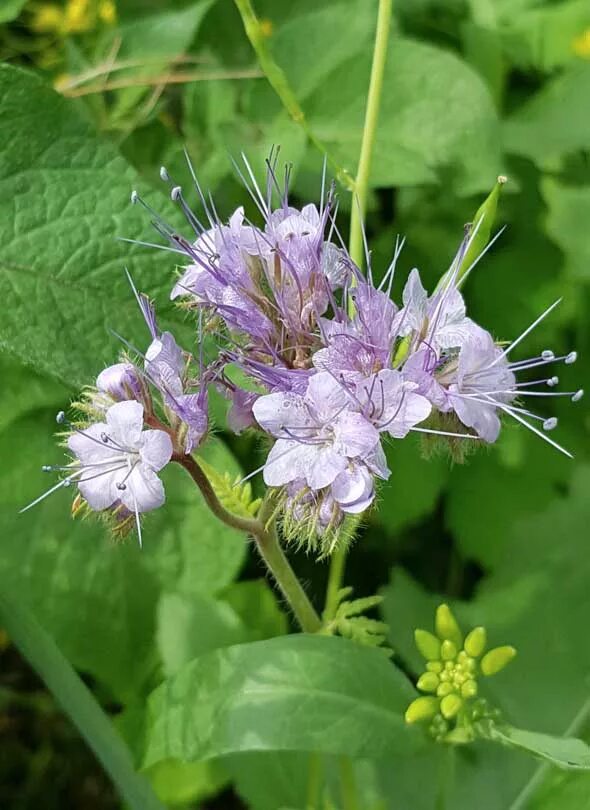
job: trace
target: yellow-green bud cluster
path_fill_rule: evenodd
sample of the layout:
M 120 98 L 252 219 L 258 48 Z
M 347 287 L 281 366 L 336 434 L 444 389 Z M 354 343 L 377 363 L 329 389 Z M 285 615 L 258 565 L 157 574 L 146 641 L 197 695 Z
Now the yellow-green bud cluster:
M 487 636 L 485 628 L 477 627 L 470 631 L 465 638 L 448 605 L 442 604 L 437 609 L 435 619 L 435 634 L 422 629 L 415 630 L 415 640 L 417 648 L 426 661 L 426 671 L 418 678 L 417 689 L 426 694 L 415 699 L 408 707 L 405 717 L 407 723 L 431 720 L 430 730 L 435 739 L 459 742 L 465 742 L 472 738 L 470 731 L 473 721 L 481 718 L 483 701 L 477 701 L 479 675 L 489 676 L 499 672 L 516 656 L 516 650 L 509 646 L 496 647 L 486 653 Z

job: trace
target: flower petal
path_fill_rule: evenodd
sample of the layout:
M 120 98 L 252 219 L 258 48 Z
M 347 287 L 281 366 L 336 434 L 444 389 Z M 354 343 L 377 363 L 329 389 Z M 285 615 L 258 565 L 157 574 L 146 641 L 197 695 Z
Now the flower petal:
M 135 450 L 138 447 L 143 427 L 143 416 L 144 410 L 143 405 L 136 401 L 129 400 L 116 403 L 109 408 L 106 415 L 106 419 L 108 426 L 108 434 L 115 442 L 123 447 Z
M 166 432 L 159 430 L 145 430 L 142 435 L 142 444 L 139 452 L 142 461 L 151 469 L 157 472 L 161 469 L 170 461 L 173 451 L 173 445 L 170 437 Z
M 163 484 L 154 471 L 142 463 L 137 463 L 125 481 L 125 489 L 117 491 L 121 502 L 131 511 L 146 512 L 159 507 L 165 502 L 165 494 Z

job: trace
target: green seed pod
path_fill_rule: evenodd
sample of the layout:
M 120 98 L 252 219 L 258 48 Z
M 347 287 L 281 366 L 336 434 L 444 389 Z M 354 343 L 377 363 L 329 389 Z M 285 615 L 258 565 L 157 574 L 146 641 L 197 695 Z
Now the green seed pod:
M 479 626 L 470 631 L 465 640 L 464 648 L 467 654 L 473 658 L 477 658 L 484 652 L 487 639 L 485 627 Z
M 435 661 L 440 658 L 441 642 L 431 633 L 421 629 L 416 629 L 414 632 L 416 647 L 423 657 L 428 661 Z
M 442 662 L 437 660 L 438 661 L 429 661 L 426 665 L 427 671 L 439 674 L 443 671 L 443 666 Z
M 447 719 L 451 719 L 457 715 L 463 704 L 463 699 L 456 694 L 449 694 L 441 699 L 440 708 L 442 715 Z
M 410 724 L 432 718 L 438 711 L 439 707 L 439 703 L 438 699 L 432 696 L 422 696 L 415 699 L 408 707 L 405 714 L 406 723 Z
M 462 281 L 473 264 L 488 244 L 496 215 L 498 201 L 502 187 L 507 181 L 507 177 L 500 175 L 497 180 L 491 192 L 475 214 L 472 222 L 469 227 L 470 243 L 461 262 L 456 279 L 457 285 Z M 437 285 L 437 291 L 443 287 L 450 271 L 446 272 Z
M 436 633 L 441 640 L 450 640 L 455 644 L 457 651 L 461 649 L 463 645 L 463 637 L 459 626 L 449 607 L 445 604 L 441 604 L 436 610 L 435 623 Z
M 483 658 L 480 665 L 482 673 L 487 676 L 493 675 L 502 670 L 516 655 L 516 649 L 511 646 L 501 646 L 490 650 Z
M 475 680 L 468 680 L 463 683 L 461 690 L 461 694 L 464 699 L 469 699 L 474 697 L 477 695 L 478 689 L 477 684 Z
M 439 684 L 439 678 L 435 673 L 431 672 L 424 672 L 420 677 L 417 683 L 418 690 L 426 692 L 435 692 Z
M 444 661 L 449 662 L 455 659 L 458 651 L 456 645 L 450 640 L 447 639 L 442 642 L 441 649 L 441 656 Z

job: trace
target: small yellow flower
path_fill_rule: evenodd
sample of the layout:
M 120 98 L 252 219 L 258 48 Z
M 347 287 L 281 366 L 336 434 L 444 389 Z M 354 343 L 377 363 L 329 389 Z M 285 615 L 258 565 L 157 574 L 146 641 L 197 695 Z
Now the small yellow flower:
M 112 0 L 101 0 L 98 5 L 98 17 L 105 25 L 114 25 L 117 19 L 116 6 L 115 2 Z
M 64 12 L 60 7 L 54 4 L 48 3 L 38 7 L 31 22 L 31 29 L 38 33 L 53 33 L 60 30 L 63 24 L 64 18 Z
M 82 33 L 91 29 L 93 25 L 93 16 L 91 12 L 90 4 L 89 0 L 69 0 L 66 6 L 63 28 L 63 33 Z
M 585 59 L 590 59 L 590 28 L 589 28 L 573 39 L 572 44 L 572 51 L 578 56 Z

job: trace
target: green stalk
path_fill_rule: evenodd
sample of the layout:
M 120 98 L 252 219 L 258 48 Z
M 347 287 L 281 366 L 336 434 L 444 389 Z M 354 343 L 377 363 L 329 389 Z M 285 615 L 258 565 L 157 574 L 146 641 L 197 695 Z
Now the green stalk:
M 132 810 L 165 810 L 145 777 L 136 772 L 130 752 L 98 703 L 51 638 L 38 623 L 31 613 L 4 591 L 0 595 L 0 623 L 23 655 L 43 680 L 65 713 L 76 727 L 111 778 L 125 804 Z
M 387 53 L 392 12 L 392 0 L 380 0 L 379 5 L 371 72 L 359 162 L 355 183 L 356 201 L 353 200 L 350 225 L 349 253 L 352 259 L 358 266 L 362 267 L 364 255 L 363 232 L 369 186 L 370 168 L 377 127 Z M 331 559 L 326 606 L 327 615 L 334 602 L 335 596 L 342 586 L 347 552 L 346 546 L 334 551 Z
M 356 205 L 354 200 L 351 215 L 349 250 L 350 256 L 358 266 L 362 266 L 364 254 L 363 237 L 363 228 L 366 211 L 372 155 L 376 135 L 387 53 L 392 12 L 392 0 L 380 0 L 379 5 L 373 57 L 361 147 L 355 185 Z
M 325 155 L 328 163 L 334 171 L 338 180 L 347 188 L 352 191 L 355 187 L 353 179 L 346 170 L 339 166 L 331 157 L 325 145 L 318 139 L 307 121 L 305 114 L 296 97 L 283 70 L 275 61 L 267 44 L 267 38 L 252 6 L 251 0 L 234 0 L 241 17 L 245 32 L 257 56 L 259 64 L 269 83 L 292 119 L 301 127 L 312 144 Z

